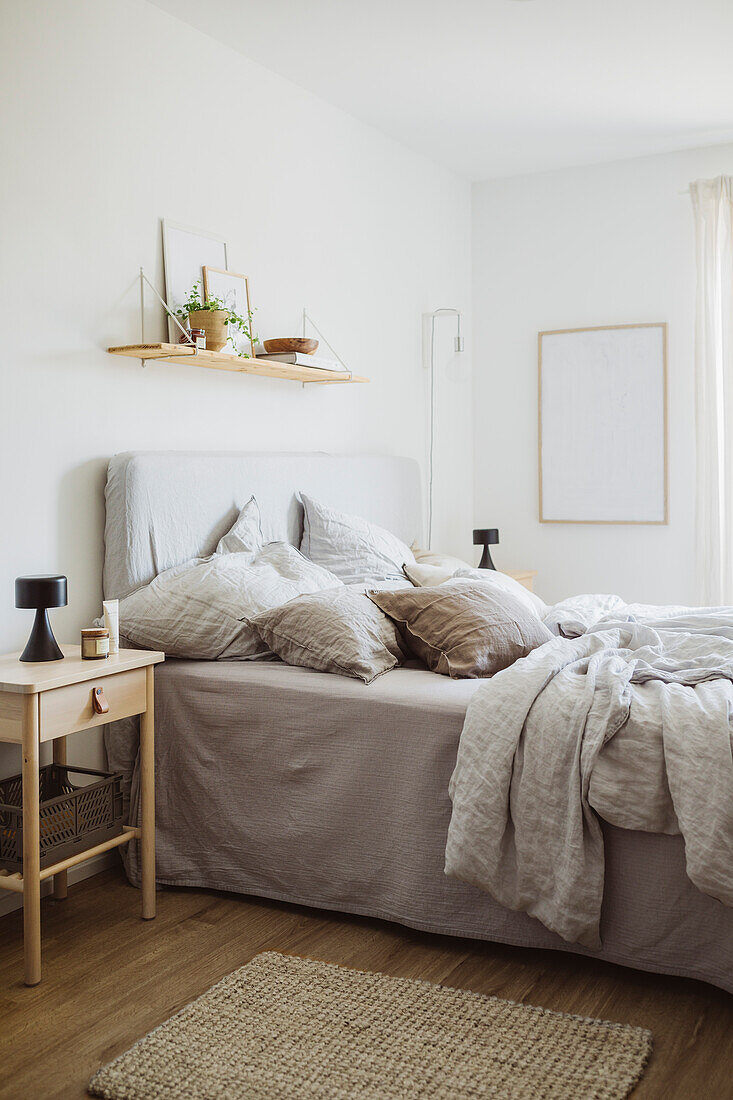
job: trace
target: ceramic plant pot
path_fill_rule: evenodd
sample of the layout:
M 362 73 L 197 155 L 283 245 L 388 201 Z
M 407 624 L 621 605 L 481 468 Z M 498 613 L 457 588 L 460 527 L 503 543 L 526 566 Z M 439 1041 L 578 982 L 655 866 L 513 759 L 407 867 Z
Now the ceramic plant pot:
M 190 328 L 199 328 L 204 330 L 206 335 L 206 350 L 216 352 L 220 351 L 226 346 L 228 334 L 228 326 L 229 314 L 228 310 L 196 310 L 187 315 Z

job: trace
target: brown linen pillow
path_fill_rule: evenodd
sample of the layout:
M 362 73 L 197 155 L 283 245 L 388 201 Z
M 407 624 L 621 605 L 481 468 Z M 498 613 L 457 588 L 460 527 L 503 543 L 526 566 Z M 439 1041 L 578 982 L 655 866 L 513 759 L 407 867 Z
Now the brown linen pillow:
M 368 592 L 369 598 L 397 623 L 406 645 L 433 671 L 455 678 L 478 678 L 491 676 L 554 637 L 537 615 L 511 594 L 472 580 L 453 580 L 440 585 L 392 592 Z
M 341 586 L 294 598 L 287 603 L 258 615 L 249 622 L 265 644 L 286 663 L 354 677 L 370 683 L 378 676 L 402 663 L 407 656 L 394 623 L 366 596 L 363 586 Z

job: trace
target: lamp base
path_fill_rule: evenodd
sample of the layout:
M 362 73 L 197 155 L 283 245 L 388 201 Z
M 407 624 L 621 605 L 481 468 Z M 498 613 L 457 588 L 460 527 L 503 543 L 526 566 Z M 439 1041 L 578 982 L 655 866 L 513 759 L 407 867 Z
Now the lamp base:
M 57 643 L 51 629 L 46 608 L 37 608 L 33 627 L 24 650 L 19 659 L 22 662 L 34 663 L 52 661 L 63 659 L 64 655 Z
M 495 570 L 496 568 L 491 557 L 488 544 L 485 543 L 482 556 L 478 566 L 479 569 L 488 569 Z

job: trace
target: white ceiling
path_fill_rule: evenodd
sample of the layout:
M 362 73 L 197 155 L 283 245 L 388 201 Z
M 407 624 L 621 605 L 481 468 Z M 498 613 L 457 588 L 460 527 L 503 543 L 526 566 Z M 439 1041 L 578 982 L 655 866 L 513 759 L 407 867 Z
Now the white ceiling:
M 204 0 L 153 0 L 158 6 L 413 148 L 471 178 L 479 179 L 636 156 L 733 140 L 733 0 Z

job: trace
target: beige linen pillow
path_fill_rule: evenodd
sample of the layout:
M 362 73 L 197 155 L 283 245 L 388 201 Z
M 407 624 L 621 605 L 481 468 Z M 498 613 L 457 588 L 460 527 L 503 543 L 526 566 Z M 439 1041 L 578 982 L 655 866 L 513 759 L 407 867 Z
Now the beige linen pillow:
M 369 598 L 397 623 L 406 646 L 433 671 L 455 678 L 478 678 L 491 676 L 554 637 L 535 613 L 511 594 L 471 580 L 453 580 L 437 586 L 393 592 L 368 592 Z
M 354 677 L 370 683 L 378 676 L 401 663 L 406 655 L 394 623 L 358 587 L 339 587 L 297 597 L 282 606 L 265 612 L 249 621 L 265 645 L 287 663 Z

